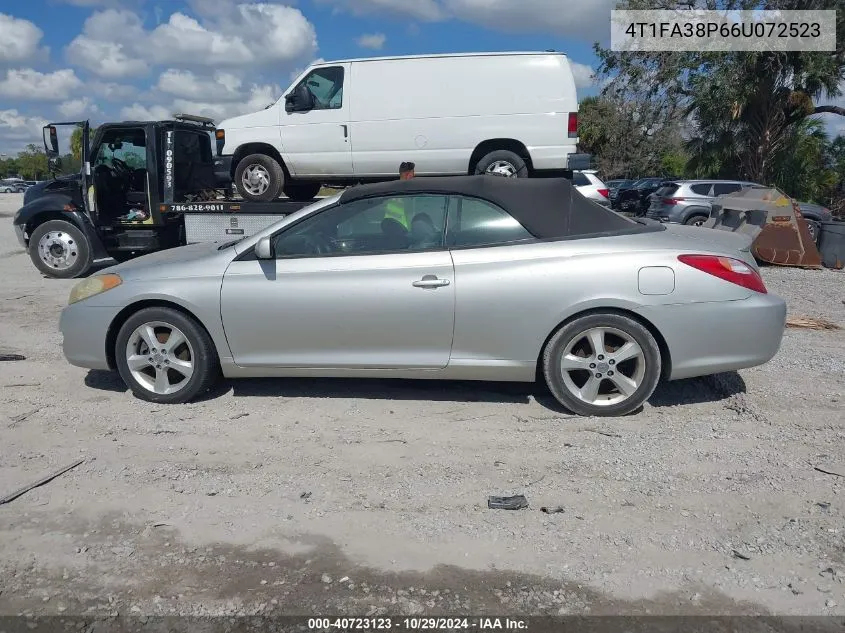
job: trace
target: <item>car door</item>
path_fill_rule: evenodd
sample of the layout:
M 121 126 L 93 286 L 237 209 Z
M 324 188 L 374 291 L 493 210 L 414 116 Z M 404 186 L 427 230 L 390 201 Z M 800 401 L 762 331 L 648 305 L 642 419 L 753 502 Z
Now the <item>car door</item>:
M 235 363 L 242 366 L 360 369 L 438 369 L 448 365 L 453 335 L 455 300 L 454 270 L 451 255 L 444 246 L 446 197 L 419 195 L 395 198 L 369 198 L 327 208 L 292 225 L 272 237 L 275 260 L 258 260 L 248 254 L 228 266 L 221 289 L 221 316 Z M 394 218 L 397 203 L 408 219 L 407 226 L 397 227 Z
M 310 72 L 291 90 L 291 94 L 301 85 L 307 85 L 314 97 L 314 107 L 306 111 L 288 111 L 280 107 L 281 143 L 286 164 L 295 176 L 312 176 L 329 175 L 336 176 L 353 175 L 353 166 L 349 125 L 349 96 L 347 88 L 349 81 L 351 63 L 333 65 L 316 68 Z

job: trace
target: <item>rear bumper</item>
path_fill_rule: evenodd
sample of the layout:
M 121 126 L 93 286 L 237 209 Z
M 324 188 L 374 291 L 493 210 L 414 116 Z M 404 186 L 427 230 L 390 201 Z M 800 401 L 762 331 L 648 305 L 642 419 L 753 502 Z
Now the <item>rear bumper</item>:
M 670 380 L 706 375 L 763 365 L 776 355 L 780 347 L 785 327 L 786 311 L 785 301 L 776 295 L 756 293 L 744 300 L 644 307 L 637 311 L 658 329 L 665 339 L 671 358 Z
M 592 157 L 590 154 L 576 153 L 576 145 L 527 147 L 533 168 L 540 171 L 570 170 L 589 169 Z
M 106 353 L 106 338 L 110 326 L 120 309 L 114 308 L 87 306 L 82 302 L 67 306 L 62 312 L 60 317 L 59 328 L 63 336 L 63 353 L 68 362 L 75 366 L 92 369 L 106 370 L 110 369 Z

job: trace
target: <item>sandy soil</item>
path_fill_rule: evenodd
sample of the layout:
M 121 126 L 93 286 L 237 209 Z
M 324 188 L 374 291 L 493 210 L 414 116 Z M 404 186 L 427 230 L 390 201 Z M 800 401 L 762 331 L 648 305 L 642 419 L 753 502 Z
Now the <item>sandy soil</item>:
M 25 354 L 25 362 L 0 362 L 0 478 L 2 495 L 80 457 L 88 461 L 54 481 L 0 508 L 0 614 L 183 614 L 616 613 L 845 614 L 845 477 L 821 473 L 816 467 L 845 475 L 845 331 L 787 331 L 780 354 L 769 365 L 751 370 L 662 386 L 641 413 L 616 420 L 588 420 L 563 413 L 540 386 L 355 380 L 250 380 L 224 384 L 210 399 L 184 406 L 155 406 L 133 399 L 115 375 L 70 367 L 62 357 L 57 319 L 73 282 L 43 279 L 15 240 L 10 221 L 21 196 L 0 195 L 0 351 Z M 845 326 L 845 273 L 766 268 L 769 289 L 787 298 L 791 314 L 825 317 Z M 531 507 L 517 512 L 487 510 L 487 495 L 526 493 Z M 543 514 L 542 507 L 563 508 L 562 513 Z

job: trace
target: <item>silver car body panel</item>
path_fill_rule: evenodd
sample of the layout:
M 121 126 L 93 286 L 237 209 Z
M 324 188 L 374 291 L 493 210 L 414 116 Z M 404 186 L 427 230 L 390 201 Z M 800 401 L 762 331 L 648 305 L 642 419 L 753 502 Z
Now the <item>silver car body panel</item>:
M 736 256 L 755 266 L 748 236 L 674 225 L 657 232 L 418 253 L 267 260 L 235 260 L 264 237 L 333 202 L 336 196 L 299 211 L 239 243 L 219 250 L 216 244 L 199 244 L 159 252 L 104 270 L 122 275 L 123 285 L 64 308 L 61 319 L 65 355 L 72 364 L 97 369 L 108 368 L 107 334 L 115 331 L 117 318 L 149 302 L 171 303 L 193 314 L 207 329 L 218 352 L 223 373 L 229 377 L 277 376 L 435 378 L 517 381 L 533 381 L 543 344 L 560 323 L 579 313 L 595 309 L 628 311 L 649 323 L 664 341 L 670 357 L 670 380 L 758 365 L 777 353 L 784 328 L 785 304 L 778 296 L 753 292 L 680 263 L 676 257 L 684 252 Z M 660 272 L 657 293 L 642 289 L 653 269 L 672 269 L 671 289 Z M 433 289 L 412 286 L 426 275 L 434 275 L 450 283 Z

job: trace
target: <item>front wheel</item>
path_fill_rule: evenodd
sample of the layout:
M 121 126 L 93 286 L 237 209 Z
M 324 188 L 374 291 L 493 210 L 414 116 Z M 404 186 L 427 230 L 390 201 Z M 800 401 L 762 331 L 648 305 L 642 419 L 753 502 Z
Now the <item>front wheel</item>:
M 684 224 L 688 226 L 695 226 L 700 227 L 704 225 L 708 218 L 707 216 L 699 215 L 695 215 L 685 220 Z
M 321 184 L 317 183 L 301 182 L 303 183 L 287 182 L 283 189 L 284 194 L 290 199 L 294 201 L 301 202 L 309 201 L 315 198 L 321 189 Z
M 515 178 L 523 178 L 528 177 L 528 169 L 525 160 L 513 152 L 506 150 L 497 150 L 487 154 L 480 159 L 476 165 L 475 170 L 475 174 L 481 174 L 501 176 Z
M 647 328 L 629 317 L 610 313 L 597 313 L 578 318 L 562 327 L 549 341 L 543 354 L 543 369 L 546 382 L 552 394 L 563 406 L 574 413 L 585 416 L 621 416 L 636 410 L 651 396 L 661 376 L 661 355 L 656 341 Z
M 253 202 L 265 202 L 272 201 L 280 195 L 284 184 L 284 172 L 278 162 L 271 157 L 263 154 L 253 154 L 245 157 L 238 163 L 235 172 L 235 184 L 240 194 L 245 200 Z
M 51 277 L 66 279 L 81 276 L 91 265 L 91 250 L 88 240 L 82 231 L 74 224 L 61 220 L 51 220 L 36 227 L 30 237 L 28 249 L 31 259 L 36 267 L 44 274 Z
M 118 370 L 123 380 L 138 398 L 152 402 L 167 404 L 185 403 L 211 388 L 219 375 L 219 366 L 216 352 L 210 336 L 194 319 L 183 313 L 170 308 L 153 307 L 140 310 L 128 319 L 119 330 L 115 344 L 115 357 Z

